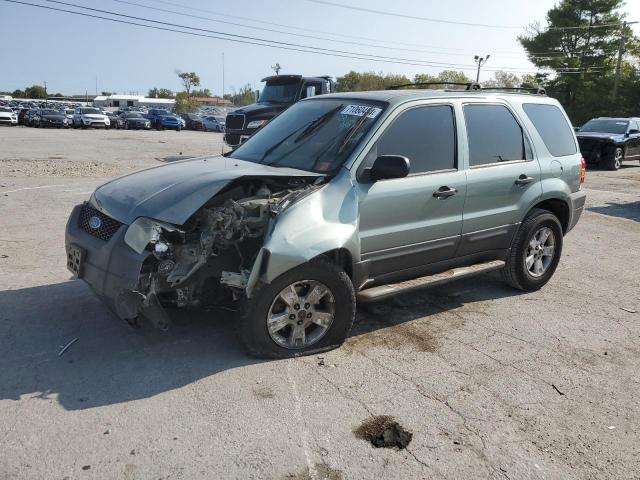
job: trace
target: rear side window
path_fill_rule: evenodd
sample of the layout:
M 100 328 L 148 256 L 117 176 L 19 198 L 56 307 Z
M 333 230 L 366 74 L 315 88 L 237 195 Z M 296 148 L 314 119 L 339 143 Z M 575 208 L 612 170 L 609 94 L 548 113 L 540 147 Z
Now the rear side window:
M 469 161 L 471 167 L 502 162 L 524 160 L 532 157 L 521 127 L 512 114 L 504 105 L 464 105 L 464 112 L 467 128 L 469 147 Z
M 452 106 L 425 106 L 411 109 L 401 114 L 383 134 L 376 144 L 376 155 L 399 155 L 407 157 L 410 161 L 410 174 L 421 173 L 452 169 L 456 167 L 456 142 L 454 116 Z
M 524 104 L 523 109 L 538 131 L 550 153 L 555 157 L 567 156 L 577 153 L 573 132 L 561 110 L 556 105 L 532 104 Z

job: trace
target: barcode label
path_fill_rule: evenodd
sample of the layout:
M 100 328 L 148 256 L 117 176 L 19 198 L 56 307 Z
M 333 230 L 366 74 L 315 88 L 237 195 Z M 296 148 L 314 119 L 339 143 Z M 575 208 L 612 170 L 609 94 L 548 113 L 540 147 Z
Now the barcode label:
M 340 113 L 342 114 L 356 116 L 361 117 L 366 114 L 368 118 L 374 119 L 379 115 L 382 110 L 381 108 L 359 105 L 349 105 Z

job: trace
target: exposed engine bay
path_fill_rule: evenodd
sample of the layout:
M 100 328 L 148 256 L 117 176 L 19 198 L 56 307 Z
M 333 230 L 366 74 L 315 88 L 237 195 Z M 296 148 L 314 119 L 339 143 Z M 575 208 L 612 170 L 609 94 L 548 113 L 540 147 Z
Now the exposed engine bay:
M 314 191 L 322 184 L 322 178 L 265 178 L 246 179 L 231 185 L 204 205 L 183 225 L 174 229 L 154 224 L 146 250 L 151 253 L 144 263 L 136 293 L 141 302 L 136 309 L 160 328 L 168 328 L 168 319 L 162 306 L 195 307 L 215 305 L 230 306 L 242 296 L 254 263 L 273 220 L 285 209 L 294 202 Z

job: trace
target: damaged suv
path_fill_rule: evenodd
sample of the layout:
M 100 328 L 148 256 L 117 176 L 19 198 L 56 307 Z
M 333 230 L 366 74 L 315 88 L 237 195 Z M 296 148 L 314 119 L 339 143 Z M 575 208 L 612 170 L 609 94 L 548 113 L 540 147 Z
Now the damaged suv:
M 74 208 L 66 230 L 67 265 L 120 317 L 133 323 L 144 317 L 165 330 L 171 323 L 166 307 L 230 306 L 238 311 L 239 333 L 249 353 L 257 356 L 280 358 L 326 350 L 342 345 L 354 321 L 356 302 L 376 301 L 398 293 L 492 270 L 501 270 L 506 283 L 528 292 L 546 285 L 557 267 L 564 238 L 580 217 L 586 197 L 581 188 L 585 172 L 574 134 L 559 103 L 543 96 L 489 93 L 480 91 L 401 90 L 325 95 L 304 100 L 285 111 L 230 154 L 182 161 L 145 170 L 113 180 L 98 188 L 87 202 Z

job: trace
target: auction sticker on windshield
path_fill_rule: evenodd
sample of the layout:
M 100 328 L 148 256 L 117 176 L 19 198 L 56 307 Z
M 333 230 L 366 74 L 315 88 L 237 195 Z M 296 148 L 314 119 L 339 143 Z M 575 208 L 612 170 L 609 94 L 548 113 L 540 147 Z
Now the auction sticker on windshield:
M 372 119 L 378 116 L 382 110 L 381 108 L 362 105 L 349 105 L 340 113 L 346 115 L 351 115 L 361 117 L 367 113 L 367 117 Z

